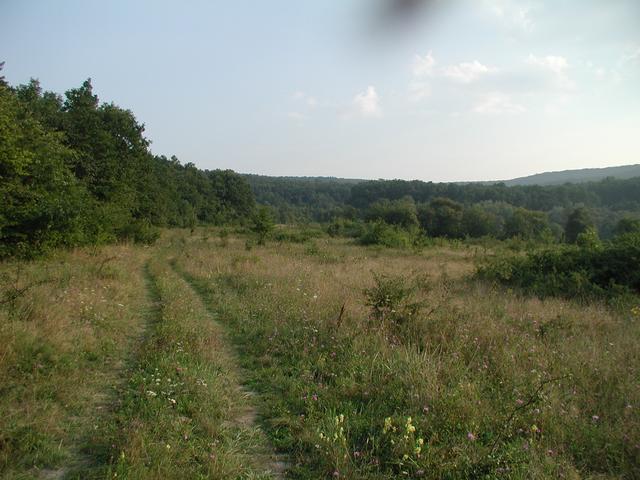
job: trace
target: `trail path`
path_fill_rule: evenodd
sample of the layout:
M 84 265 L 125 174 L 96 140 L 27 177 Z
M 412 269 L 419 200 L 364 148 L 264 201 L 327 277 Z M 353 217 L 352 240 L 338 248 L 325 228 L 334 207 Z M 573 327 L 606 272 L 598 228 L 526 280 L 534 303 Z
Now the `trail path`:
M 269 442 L 266 435 L 259 425 L 258 420 L 259 415 L 255 405 L 257 394 L 242 383 L 242 372 L 235 352 L 228 340 L 223 327 L 215 318 L 217 314 L 203 298 L 200 292 L 193 286 L 189 280 L 176 266 L 174 261 L 168 262 L 174 271 L 197 300 L 195 308 L 205 310 L 209 319 L 219 332 L 222 347 L 225 351 L 225 355 L 231 359 L 233 372 L 229 372 L 237 381 L 234 387 L 239 400 L 237 407 L 226 423 L 237 428 L 247 434 L 261 436 L 261 442 L 265 447 L 265 451 L 254 456 L 255 463 L 269 472 L 273 478 L 279 479 L 284 478 L 288 467 L 287 459 L 283 455 L 277 454 Z

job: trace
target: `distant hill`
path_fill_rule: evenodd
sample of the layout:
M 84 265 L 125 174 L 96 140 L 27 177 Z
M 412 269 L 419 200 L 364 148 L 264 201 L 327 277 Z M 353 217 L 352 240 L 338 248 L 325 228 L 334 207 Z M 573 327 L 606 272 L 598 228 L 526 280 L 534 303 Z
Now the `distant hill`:
M 640 164 L 632 165 L 602 168 L 596 168 L 547 172 L 505 181 L 503 183 L 508 186 L 515 186 L 538 185 L 544 186 L 555 185 L 560 185 L 566 183 L 581 183 L 599 181 L 609 177 L 620 179 L 627 179 L 635 177 L 640 177 Z

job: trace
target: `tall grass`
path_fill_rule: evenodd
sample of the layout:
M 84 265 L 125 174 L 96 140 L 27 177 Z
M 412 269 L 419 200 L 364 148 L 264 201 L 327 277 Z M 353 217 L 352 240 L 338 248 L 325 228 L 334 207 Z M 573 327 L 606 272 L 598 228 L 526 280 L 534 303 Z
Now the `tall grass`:
M 335 478 L 362 479 L 422 478 L 603 479 L 640 477 L 639 353 L 640 301 L 631 309 L 557 298 L 539 299 L 474 278 L 475 262 L 489 250 L 442 242 L 414 250 L 356 246 L 348 240 L 317 237 L 250 247 L 242 237 L 209 231 L 196 235 L 167 231 L 156 247 L 124 245 L 62 253 L 38 262 L 4 262 L 0 269 L 0 478 L 266 478 L 283 476 L 300 479 Z M 286 455 L 286 466 L 273 452 Z
M 0 476 L 4 478 L 23 478 L 65 474 L 71 468 L 87 461 L 80 447 L 114 397 L 113 387 L 118 383 L 124 358 L 143 330 L 147 303 L 144 279 L 139 272 L 149 252 L 126 246 L 115 246 L 102 249 L 88 249 L 60 253 L 47 260 L 36 262 L 5 262 L 0 265 L 0 417 Z
M 519 478 L 635 478 L 639 475 L 640 431 L 638 377 L 640 358 L 637 347 L 638 319 L 631 311 L 615 312 L 599 304 L 585 305 L 557 299 L 541 300 L 516 294 L 472 279 L 473 257 L 471 251 L 434 248 L 420 254 L 390 250 L 370 250 L 333 241 L 316 241 L 317 247 L 335 260 L 329 263 L 301 245 L 278 245 L 245 252 L 240 241 L 232 239 L 224 250 L 207 244 L 192 244 L 177 265 L 220 314 L 240 352 L 251 381 L 264 400 L 262 410 L 267 431 L 279 448 L 293 455 L 291 474 L 295 478 Z M 365 289 L 375 288 L 374 273 L 422 279 L 416 297 L 425 307 L 409 329 L 398 329 L 394 322 L 372 322 Z

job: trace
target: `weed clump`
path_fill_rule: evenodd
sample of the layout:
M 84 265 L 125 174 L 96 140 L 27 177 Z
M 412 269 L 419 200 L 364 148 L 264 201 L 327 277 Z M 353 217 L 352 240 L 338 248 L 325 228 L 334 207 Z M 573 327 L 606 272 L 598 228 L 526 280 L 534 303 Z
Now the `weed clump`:
M 380 325 L 389 323 L 399 327 L 407 324 L 418 316 L 425 303 L 416 299 L 418 288 L 418 283 L 402 276 L 374 273 L 374 285 L 364 290 L 367 305 L 370 309 L 370 319 Z

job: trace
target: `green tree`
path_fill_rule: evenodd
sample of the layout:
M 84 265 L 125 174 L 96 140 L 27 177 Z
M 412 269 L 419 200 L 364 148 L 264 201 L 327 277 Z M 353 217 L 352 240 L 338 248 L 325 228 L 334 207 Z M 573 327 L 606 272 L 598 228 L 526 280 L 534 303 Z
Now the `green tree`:
M 614 234 L 617 236 L 623 235 L 631 233 L 640 233 L 640 219 L 625 217 L 619 220 L 614 230 Z
M 85 216 L 90 210 L 90 203 L 85 193 L 66 166 L 73 152 L 63 145 L 61 134 L 46 131 L 32 116 L 28 110 L 8 88 L 0 85 L 0 197 L 2 201 L 2 209 L 0 213 L 0 258 L 11 255 L 34 256 L 57 246 L 81 244 L 88 239 L 83 231 Z
M 464 209 L 462 217 L 462 231 L 464 235 L 476 238 L 486 236 L 498 236 L 498 220 L 495 215 L 478 206 L 472 206 Z
M 594 228 L 594 224 L 588 211 L 582 207 L 577 208 L 569 215 L 565 229 L 565 240 L 569 243 L 576 243 L 579 235 L 586 232 L 591 228 Z
M 275 227 L 273 216 L 270 209 L 265 206 L 259 206 L 255 211 L 252 217 L 251 230 L 253 232 L 258 236 L 258 245 L 263 245 L 265 242 L 268 235 Z
M 405 197 L 398 200 L 392 201 L 385 199 L 377 201 L 370 205 L 366 217 L 367 220 L 372 221 L 381 220 L 388 224 L 398 226 L 407 229 L 411 229 L 419 225 L 417 215 L 417 211 L 415 203 L 411 197 Z
M 518 208 L 513 211 L 511 216 L 506 220 L 504 228 L 504 234 L 505 238 L 511 238 L 518 237 L 525 240 L 545 240 L 553 238 L 553 234 L 551 230 L 547 215 L 545 213 L 527 210 L 522 208 Z
M 448 198 L 435 198 L 426 206 L 422 206 L 418 211 L 420 226 L 426 231 L 429 236 L 438 237 L 458 238 L 462 236 L 463 205 Z

